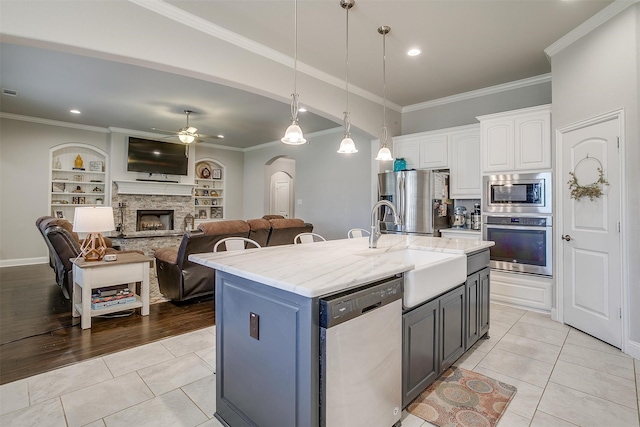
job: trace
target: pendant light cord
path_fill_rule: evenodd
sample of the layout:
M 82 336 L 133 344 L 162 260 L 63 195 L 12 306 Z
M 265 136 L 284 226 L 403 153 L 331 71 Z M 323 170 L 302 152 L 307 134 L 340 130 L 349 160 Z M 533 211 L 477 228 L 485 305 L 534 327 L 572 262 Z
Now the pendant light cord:
M 380 27 L 384 30 L 382 31 L 383 39 L 383 118 L 382 139 L 383 147 L 386 147 L 388 136 L 388 132 L 386 122 L 386 34 L 389 32 L 384 27 Z
M 297 11 L 297 0 L 295 0 L 294 3 L 294 93 L 292 94 L 291 111 L 292 121 L 297 122 L 298 103 L 297 84 L 297 64 L 298 34 Z
M 345 84 L 346 92 L 346 109 L 344 113 L 344 117 L 345 137 L 349 137 L 350 133 L 349 102 L 349 12 L 350 6 L 347 6 L 346 9 L 346 81 L 345 79 L 346 85 Z

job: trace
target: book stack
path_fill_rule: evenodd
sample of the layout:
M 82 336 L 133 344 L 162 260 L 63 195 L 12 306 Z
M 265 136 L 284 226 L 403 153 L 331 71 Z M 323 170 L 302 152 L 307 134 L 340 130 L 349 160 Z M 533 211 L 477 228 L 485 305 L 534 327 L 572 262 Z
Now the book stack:
M 91 298 L 91 309 L 101 309 L 117 305 L 127 304 L 136 301 L 136 297 L 134 293 L 127 288 L 105 288 L 97 289 Z

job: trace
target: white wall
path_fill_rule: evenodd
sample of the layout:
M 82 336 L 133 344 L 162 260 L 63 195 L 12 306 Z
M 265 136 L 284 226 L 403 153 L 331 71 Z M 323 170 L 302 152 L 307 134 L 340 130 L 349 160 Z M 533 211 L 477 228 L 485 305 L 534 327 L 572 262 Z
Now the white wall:
M 2 118 L 0 124 L 0 266 L 39 262 L 47 262 L 48 252 L 45 242 L 35 226 L 35 221 L 38 217 L 51 214 L 48 204 L 50 160 L 49 149 L 60 144 L 71 143 L 79 143 L 90 144 L 107 152 L 107 131 L 95 131 Z
M 637 217 L 640 210 L 640 138 L 639 134 L 640 70 L 640 4 L 636 3 L 595 30 L 564 49 L 552 57 L 553 93 L 553 127 L 556 129 L 624 107 L 625 131 L 623 137 L 624 162 L 626 173 L 626 192 L 623 196 L 626 202 L 626 210 L 623 214 L 623 236 L 627 244 L 626 255 L 628 279 L 630 290 L 630 339 L 636 343 L 636 358 L 640 353 L 640 264 L 640 222 Z
M 358 131 L 350 133 L 360 152 L 349 155 L 336 153 L 343 135 L 339 127 L 334 132 L 308 136 L 311 143 L 301 146 L 289 146 L 281 143 L 267 144 L 259 148 L 245 152 L 244 201 L 244 218 L 258 218 L 267 213 L 264 208 L 265 164 L 275 157 L 284 155 L 296 162 L 295 186 L 295 217 L 314 224 L 314 231 L 329 239 L 345 238 L 348 230 L 355 227 L 368 228 L 370 221 L 370 179 L 371 137 Z M 296 204 L 301 200 L 303 204 Z

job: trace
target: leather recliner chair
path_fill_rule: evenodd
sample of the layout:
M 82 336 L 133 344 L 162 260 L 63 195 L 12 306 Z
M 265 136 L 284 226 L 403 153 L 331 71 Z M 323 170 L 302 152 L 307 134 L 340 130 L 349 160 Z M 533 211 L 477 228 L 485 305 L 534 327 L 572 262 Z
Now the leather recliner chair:
M 213 294 L 215 286 L 215 270 L 205 266 L 191 262 L 187 259 L 191 254 L 212 252 L 214 246 L 219 240 L 229 237 L 249 237 L 250 228 L 246 221 L 238 220 L 201 223 L 199 229 L 184 234 L 180 244 L 177 248 L 162 248 L 155 250 L 154 255 L 156 259 L 156 270 L 160 292 L 173 301 L 181 301 Z
M 73 226 L 68 220 L 56 218 L 51 216 L 44 216 L 37 219 L 35 224 L 42 235 L 46 243 L 49 250 L 49 263 L 56 275 L 56 282 L 60 287 L 65 298 L 70 299 L 72 292 L 73 281 L 72 278 L 72 270 L 73 264 L 71 259 L 79 257 L 81 243 L 77 233 L 73 232 Z M 114 249 L 109 248 L 106 253 L 118 253 Z M 110 246 L 110 240 L 104 239 L 108 246 Z

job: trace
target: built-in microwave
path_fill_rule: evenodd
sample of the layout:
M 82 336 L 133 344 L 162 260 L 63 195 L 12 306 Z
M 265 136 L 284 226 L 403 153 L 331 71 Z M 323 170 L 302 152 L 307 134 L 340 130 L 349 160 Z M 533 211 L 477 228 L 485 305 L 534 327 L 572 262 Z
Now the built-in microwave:
M 552 184 L 550 172 L 531 174 L 512 174 L 490 175 L 483 177 L 483 211 L 487 213 L 511 213 L 552 214 Z

